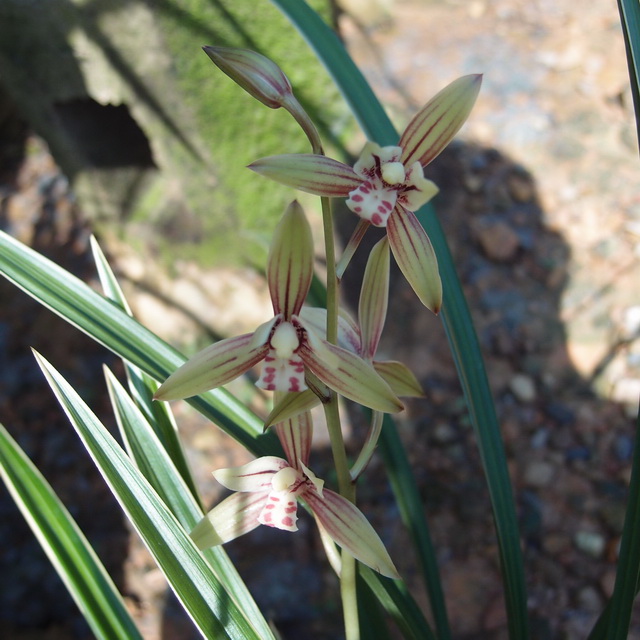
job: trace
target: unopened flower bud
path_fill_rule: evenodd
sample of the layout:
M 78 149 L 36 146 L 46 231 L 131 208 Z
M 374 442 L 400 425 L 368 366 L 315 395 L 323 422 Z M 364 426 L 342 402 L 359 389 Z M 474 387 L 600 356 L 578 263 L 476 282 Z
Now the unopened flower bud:
M 279 67 L 273 61 L 258 53 L 250 50 L 238 48 L 205 46 L 203 50 L 222 71 L 255 98 L 270 108 L 276 109 L 282 106 L 293 97 L 292 89 L 288 79 Z

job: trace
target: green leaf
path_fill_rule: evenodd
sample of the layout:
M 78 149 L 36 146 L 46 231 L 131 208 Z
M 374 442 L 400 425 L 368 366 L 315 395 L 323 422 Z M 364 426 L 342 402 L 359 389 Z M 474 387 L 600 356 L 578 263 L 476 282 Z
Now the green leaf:
M 633 456 L 631 476 L 629 486 L 629 498 L 621 540 L 616 579 L 612 596 L 590 635 L 588 640 L 627 640 L 634 602 L 638 592 L 638 585 L 640 577 L 640 410 L 636 422 L 636 437 Z
M 130 363 L 138 367 L 156 380 L 164 380 L 186 360 L 182 355 L 128 315 L 112 301 L 106 299 L 77 278 L 43 256 L 6 234 L 0 230 L 0 273 L 38 301 Z M 255 455 L 279 455 L 281 450 L 275 437 L 269 433 L 262 435 L 263 422 L 224 389 L 216 389 L 188 400 L 191 404 Z
M 429 529 L 424 513 L 424 506 L 413 475 L 409 470 L 410 464 L 399 436 L 395 422 L 389 415 L 385 415 L 381 431 L 380 450 L 402 519 L 411 536 L 429 596 L 432 612 L 439 640 L 451 639 L 451 632 L 439 572 L 438 564 Z
M 176 424 L 168 404 L 153 401 L 153 396 L 158 386 L 154 380 L 138 368 L 125 360 L 125 365 L 131 393 L 140 409 L 154 429 L 164 448 L 194 497 L 199 500 L 198 494 L 179 438 Z M 121 307 L 128 315 L 132 316 L 131 310 L 125 298 L 122 290 L 96 239 L 92 235 L 91 240 L 91 246 L 100 281 L 106 296 Z
M 407 592 L 404 583 L 379 576 L 371 568 L 358 564 L 359 575 L 375 595 L 387 613 L 395 622 L 407 640 L 437 640 L 430 627 L 419 608 Z
M 11 495 L 97 638 L 108 640 L 118 639 L 137 640 L 142 638 L 109 575 L 73 519 L 45 479 L 1 424 L 0 426 L 0 473 Z
M 142 473 L 185 530 L 191 531 L 204 515 L 198 500 L 192 494 L 189 488 L 173 463 L 158 436 L 143 414 L 110 371 L 106 371 L 108 388 L 120 430 L 132 458 Z M 266 621 L 226 553 L 221 547 L 202 552 L 217 577 L 227 590 L 239 608 L 258 630 L 262 638 L 273 638 L 272 633 Z
M 510 639 L 524 640 L 529 637 L 527 601 L 522 554 L 512 489 L 506 462 L 506 457 L 486 372 L 474 327 L 443 231 L 432 207 L 429 203 L 416 214 L 428 234 L 437 257 L 444 293 L 444 301 L 441 315 L 463 389 L 476 435 L 491 499 L 501 562 Z M 327 68 L 351 109 L 368 139 L 383 145 L 396 145 L 399 137 L 377 98 L 333 31 L 301 0 L 271 0 L 299 30 Z
M 50 385 L 81 439 L 128 517 L 168 580 L 171 587 L 203 636 L 212 639 L 226 638 L 241 640 L 252 638 L 260 640 L 261 636 L 248 621 L 193 543 L 187 533 L 148 482 L 136 468 L 110 434 L 66 380 L 43 358 L 37 354 L 38 361 Z
M 640 5 L 637 0 L 618 0 L 618 7 L 620 15 L 626 50 L 630 81 L 634 105 L 636 124 L 636 128 L 639 144 L 640 142 Z

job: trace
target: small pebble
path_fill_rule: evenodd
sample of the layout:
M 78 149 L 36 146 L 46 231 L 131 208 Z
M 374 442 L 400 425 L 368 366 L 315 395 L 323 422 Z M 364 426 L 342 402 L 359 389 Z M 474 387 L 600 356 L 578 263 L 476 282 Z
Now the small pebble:
M 624 311 L 623 327 L 626 339 L 630 339 L 640 334 L 640 305 L 635 305 L 628 308 Z
M 524 374 L 515 374 L 513 377 L 509 385 L 510 388 L 518 400 L 525 402 L 532 402 L 536 397 L 536 390 L 534 380 L 530 377 Z
M 553 464 L 543 461 L 533 461 L 528 464 L 525 470 L 524 477 L 525 484 L 531 487 L 539 488 L 549 486 L 555 476 L 556 470 Z
M 582 530 L 576 533 L 574 540 L 576 547 L 581 551 L 595 558 L 600 558 L 605 550 L 606 544 L 606 540 L 600 533 Z
M 624 462 L 630 460 L 633 450 L 634 443 L 632 438 L 625 434 L 620 434 L 615 437 L 613 445 L 613 449 L 616 456 L 619 461 Z
M 491 223 L 478 225 L 476 232 L 481 246 L 488 258 L 496 262 L 506 262 L 512 260 L 515 256 L 520 246 L 520 240 L 518 234 L 509 226 L 503 222 L 495 222 Z
M 582 588 L 578 594 L 578 601 L 581 608 L 586 611 L 591 612 L 599 612 L 602 608 L 603 603 L 601 595 L 595 587 L 591 586 L 587 586 Z

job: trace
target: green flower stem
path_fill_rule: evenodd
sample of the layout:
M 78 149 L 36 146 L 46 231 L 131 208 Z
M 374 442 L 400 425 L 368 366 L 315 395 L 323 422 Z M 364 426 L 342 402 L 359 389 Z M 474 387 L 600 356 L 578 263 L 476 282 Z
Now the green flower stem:
M 351 480 L 355 483 L 360 475 L 366 468 L 371 459 L 377 445 L 382 428 L 384 414 L 377 411 L 372 412 L 370 428 L 365 442 L 359 455 L 350 472 Z
M 312 147 L 313 153 L 319 155 L 324 155 L 324 153 L 319 134 L 313 122 L 294 96 L 292 95 L 283 103 L 283 107 L 289 111 L 289 112 L 300 126 L 306 135 Z
M 332 213 L 330 199 L 323 197 L 321 199 L 327 271 L 327 340 L 333 344 L 337 344 L 338 298 L 338 281 L 336 271 L 335 248 Z M 328 402 L 323 405 L 326 418 L 340 495 L 355 503 L 355 486 L 351 478 L 342 431 L 336 392 L 332 391 Z M 359 640 L 360 636 L 356 586 L 356 560 L 348 553 L 342 552 L 341 593 L 346 640 Z
M 337 344 L 338 315 L 338 289 L 339 283 L 336 267 L 334 232 L 331 203 L 329 198 L 321 197 L 326 264 L 327 268 L 326 296 L 327 322 L 326 332 L 328 343 Z M 329 400 L 323 404 L 338 483 L 339 493 L 355 504 L 355 486 L 351 478 L 342 431 L 339 413 L 337 394 L 331 390 Z M 356 584 L 356 560 L 349 553 L 343 552 L 340 579 L 346 640 L 359 640 L 360 636 Z M 296 105 L 284 105 L 300 125 L 308 138 L 314 153 L 325 155 L 316 129 L 302 108 L 294 108 Z
M 348 265 L 366 232 L 371 225 L 367 220 L 359 219 L 358 223 L 347 245 L 344 250 L 336 270 L 338 279 L 341 280 Z

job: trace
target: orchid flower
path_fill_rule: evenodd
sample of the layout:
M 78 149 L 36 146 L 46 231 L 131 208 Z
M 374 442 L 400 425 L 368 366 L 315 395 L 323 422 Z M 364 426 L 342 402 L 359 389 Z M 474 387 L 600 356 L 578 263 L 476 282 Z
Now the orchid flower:
M 395 413 L 404 407 L 389 387 L 371 365 L 351 352 L 324 340 L 300 316 L 300 310 L 309 290 L 313 272 L 313 243 L 310 227 L 298 202 L 293 202 L 287 209 L 274 234 L 268 258 L 267 278 L 275 317 L 257 328 L 255 332 L 217 342 L 195 355 L 167 379 L 154 395 L 157 400 L 170 400 L 189 397 L 225 384 L 244 373 L 259 362 L 265 361 L 257 385 L 267 390 L 297 392 L 307 390 L 305 376 L 311 373 L 329 387 L 348 398 L 375 410 Z
M 289 531 L 296 531 L 298 500 L 305 501 L 320 525 L 337 544 L 357 559 L 384 575 L 393 578 L 399 578 L 398 574 L 381 540 L 359 509 L 344 497 L 324 487 L 324 483 L 307 467 L 310 449 L 312 426 L 310 414 L 304 413 L 294 419 L 280 423 L 274 427 L 288 459 L 272 456 L 261 457 L 240 467 L 215 471 L 213 475 L 225 487 L 235 492 L 220 503 L 199 522 L 190 535 L 200 549 L 225 543 L 254 529 L 261 524 Z
M 346 205 L 364 221 L 365 228 L 370 224 L 386 228 L 391 248 L 401 270 L 424 305 L 437 313 L 442 303 L 442 290 L 435 253 L 425 231 L 413 212 L 433 197 L 439 189 L 432 181 L 425 179 L 423 169 L 448 145 L 469 115 L 480 89 L 481 75 L 469 75 L 457 79 L 434 96 L 413 118 L 401 136 L 397 146 L 380 146 L 372 142 L 366 144 L 361 156 L 353 167 L 321 155 L 307 154 L 290 154 L 268 157 L 253 162 L 249 168 L 271 179 L 313 194 L 328 197 L 347 197 Z M 364 230 L 356 230 L 358 241 Z
M 340 308 L 337 326 L 337 344 L 371 364 L 398 397 L 424 397 L 424 392 L 414 374 L 401 362 L 376 359 L 376 353 L 386 318 L 388 305 L 390 256 L 388 239 L 383 237 L 370 252 L 361 288 L 358 312 L 359 324 L 345 311 Z M 266 420 L 267 426 L 311 409 L 319 403 L 317 395 L 309 391 L 298 394 L 285 394 L 276 404 Z M 327 319 L 326 309 L 303 306 L 300 316 L 306 324 L 320 336 L 324 336 Z

